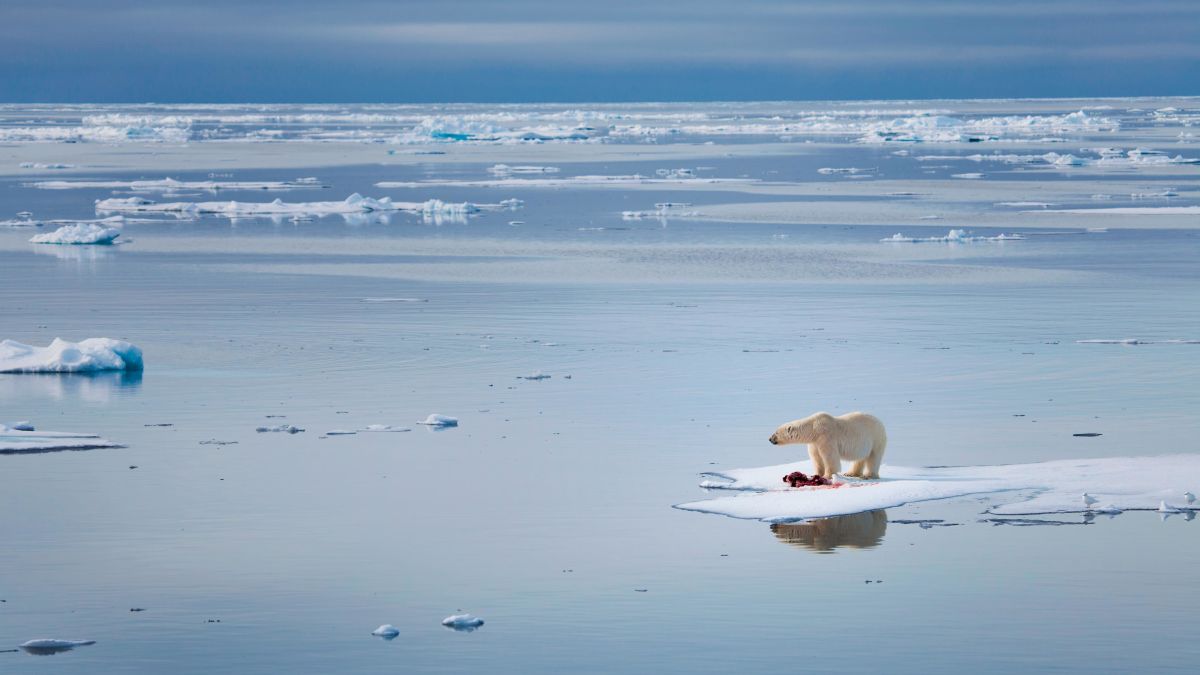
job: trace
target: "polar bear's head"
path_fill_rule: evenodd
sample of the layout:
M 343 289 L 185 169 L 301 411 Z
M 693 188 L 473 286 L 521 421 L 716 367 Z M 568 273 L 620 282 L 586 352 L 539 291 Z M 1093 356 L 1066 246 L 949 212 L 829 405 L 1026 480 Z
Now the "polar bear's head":
M 824 412 L 819 412 L 805 418 L 789 422 L 779 426 L 769 439 L 772 444 L 812 443 L 825 434 L 832 422 L 832 416 Z

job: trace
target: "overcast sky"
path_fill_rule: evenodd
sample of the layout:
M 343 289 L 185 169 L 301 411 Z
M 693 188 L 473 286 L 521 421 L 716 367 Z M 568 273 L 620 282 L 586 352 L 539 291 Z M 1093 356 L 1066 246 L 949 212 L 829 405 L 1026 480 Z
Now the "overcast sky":
M 658 0 L 156 0 L 0 0 L 0 101 L 200 102 L 257 101 L 339 102 L 708 100 L 1110 96 L 1200 93 L 1200 0 L 1070 0 L 1014 1 L 914 0 L 692 0 L 685 2 Z

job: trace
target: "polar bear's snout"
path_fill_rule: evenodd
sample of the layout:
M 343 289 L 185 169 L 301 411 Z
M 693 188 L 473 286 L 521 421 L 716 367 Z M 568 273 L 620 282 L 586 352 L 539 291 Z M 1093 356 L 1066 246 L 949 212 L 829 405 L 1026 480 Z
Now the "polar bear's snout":
M 779 443 L 777 434 L 772 434 L 769 439 L 769 442 L 774 445 L 776 445 Z

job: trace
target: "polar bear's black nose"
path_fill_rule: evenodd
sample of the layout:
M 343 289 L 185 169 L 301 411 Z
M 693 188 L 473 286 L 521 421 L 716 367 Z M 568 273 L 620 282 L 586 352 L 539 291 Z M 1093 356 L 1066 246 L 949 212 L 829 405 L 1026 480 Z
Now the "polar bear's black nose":
M 769 439 L 770 444 L 778 444 L 777 436 L 773 434 Z

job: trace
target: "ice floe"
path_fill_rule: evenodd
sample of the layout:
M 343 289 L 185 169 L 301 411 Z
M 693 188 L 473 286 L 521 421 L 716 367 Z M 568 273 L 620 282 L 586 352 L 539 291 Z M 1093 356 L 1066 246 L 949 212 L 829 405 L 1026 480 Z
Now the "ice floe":
M 910 237 L 898 232 L 890 237 L 881 239 L 880 242 L 899 243 L 955 243 L 988 242 L 1019 240 L 1025 239 L 1024 235 L 1003 233 L 993 236 L 973 236 L 963 229 L 951 229 L 945 236 L 923 237 Z
M 224 180 L 203 180 L 193 181 L 165 178 L 160 180 L 104 180 L 98 181 L 76 180 L 60 180 L 31 182 L 26 185 L 34 188 L 54 190 L 83 189 L 125 189 L 137 192 L 170 192 L 184 190 L 198 190 L 214 192 L 222 190 L 283 190 L 329 188 L 315 178 L 304 178 L 288 181 L 246 181 Z
M 38 347 L 9 340 L 0 341 L 0 373 L 81 373 L 107 371 L 141 370 L 143 366 L 143 355 L 139 348 L 127 342 L 108 338 L 88 338 L 77 343 L 55 338 L 48 347 Z
M 866 124 L 859 142 L 870 143 L 903 142 L 929 142 L 948 143 L 1011 140 L 1055 140 L 1064 135 L 1073 134 L 1111 132 L 1121 128 L 1117 120 L 1089 114 L 1083 110 L 1060 115 L 1017 115 L 974 118 L 964 118 L 941 115 L 917 115 Z
M 1100 344 L 1133 345 L 1166 344 L 1200 344 L 1200 340 L 1178 339 L 1153 340 L 1133 338 L 1125 338 L 1115 339 L 1108 338 L 1104 339 L 1092 339 L 1076 340 L 1076 344 Z
M 453 203 L 433 199 L 422 202 L 395 202 L 387 197 L 372 199 L 356 193 L 341 201 L 303 202 L 288 203 L 279 199 L 269 202 L 171 202 L 161 203 L 138 197 L 97 200 L 95 206 L 97 213 L 158 213 L 189 217 L 216 215 L 232 218 L 247 217 L 351 215 L 358 214 L 401 211 L 421 215 L 429 220 L 443 217 L 464 219 L 467 215 L 481 212 L 517 209 L 523 205 L 522 200 L 510 199 L 493 204 Z
M 102 438 L 95 434 L 51 431 L 39 431 L 17 428 L 22 425 L 7 426 L 0 424 L 0 454 L 28 454 L 68 450 L 82 450 L 125 447 L 120 444 Z
M 1035 213 L 1052 213 L 1084 215 L 1200 215 L 1200 206 L 1164 206 L 1162 207 L 1115 207 L 1093 208 L 1063 209 L 1044 209 Z
M 442 428 L 458 426 L 459 422 L 457 418 L 436 413 L 430 415 L 424 420 L 415 423 L 432 427 L 438 427 Z
M 17 646 L 28 653 L 39 655 L 48 655 L 66 651 L 82 646 L 95 645 L 95 640 L 79 640 L 47 639 L 46 638 L 29 640 Z
M 788 522 L 888 508 L 916 502 L 954 498 L 968 495 L 991 494 L 997 503 L 987 510 L 994 515 L 1023 515 L 1084 512 L 1094 509 L 1079 498 L 1085 492 L 1117 511 L 1156 511 L 1161 501 L 1177 499 L 1183 490 L 1200 485 L 1200 454 L 1151 457 L 1057 460 L 1043 463 L 984 466 L 914 468 L 886 465 L 881 470 L 883 478 L 877 481 L 846 479 L 846 485 L 792 489 L 783 484 L 781 478 L 795 470 L 812 472 L 809 462 L 710 473 L 701 486 L 731 491 L 727 496 L 676 505 L 676 508 L 770 522 Z
M 280 424 L 282 425 L 270 426 L 261 426 L 256 428 L 256 432 L 261 433 L 280 433 L 295 434 L 305 432 L 305 429 L 287 424 Z
M 386 639 L 391 639 L 397 637 L 400 633 L 399 629 L 390 624 L 383 624 L 370 633 L 375 636 L 382 637 Z
M 745 184 L 759 183 L 759 179 L 745 178 L 700 177 L 690 174 L 686 175 L 674 174 L 653 177 L 639 174 L 625 175 L 584 175 L 568 177 L 540 178 L 504 178 L 480 180 L 435 179 L 419 181 L 381 181 L 374 184 L 378 188 L 418 188 L 438 186 L 446 187 L 475 188 L 553 188 L 576 187 L 627 187 L 645 185 L 656 185 Z
M 369 432 L 384 433 L 400 433 L 412 431 L 410 427 L 382 424 L 371 424 L 357 430 L 360 432 L 369 433 Z M 446 426 L 453 426 L 453 424 L 447 424 Z
M 80 223 L 72 225 L 65 225 L 52 232 L 44 233 L 33 236 L 30 240 L 31 243 L 44 244 L 75 245 L 112 245 L 121 234 L 121 230 L 114 227 L 107 227 L 94 223 Z
M 521 165 L 512 166 L 504 164 L 497 164 L 488 169 L 489 173 L 500 176 L 504 176 L 514 174 L 535 174 L 558 173 L 560 169 L 556 167 L 549 166 Z
M 75 168 L 75 164 L 59 163 L 25 162 L 19 163 L 19 168 L 27 169 L 48 170 L 59 170 Z
M 442 620 L 442 625 L 457 630 L 473 630 L 485 624 L 483 619 L 467 613 L 462 614 L 449 616 Z

